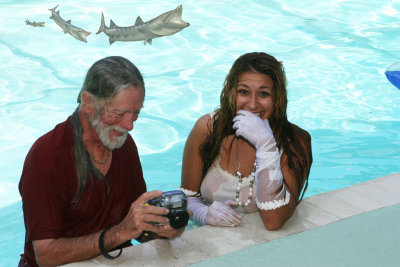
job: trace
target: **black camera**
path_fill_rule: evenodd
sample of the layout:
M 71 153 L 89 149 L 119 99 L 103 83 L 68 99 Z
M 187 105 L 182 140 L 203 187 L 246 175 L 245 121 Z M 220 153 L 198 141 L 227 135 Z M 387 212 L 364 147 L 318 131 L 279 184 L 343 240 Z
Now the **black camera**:
M 171 191 L 164 192 L 161 196 L 148 200 L 148 204 L 153 206 L 164 207 L 169 209 L 169 213 L 165 217 L 169 218 L 170 224 L 174 229 L 179 229 L 183 227 L 187 224 L 189 219 L 189 215 L 187 211 L 187 198 L 185 194 L 180 190 L 175 190 Z

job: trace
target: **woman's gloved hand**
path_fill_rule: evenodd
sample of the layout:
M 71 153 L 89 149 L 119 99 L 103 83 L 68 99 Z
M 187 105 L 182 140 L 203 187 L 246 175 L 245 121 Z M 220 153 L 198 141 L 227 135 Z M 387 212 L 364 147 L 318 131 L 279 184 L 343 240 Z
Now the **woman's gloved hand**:
M 236 136 L 241 136 L 248 140 L 252 144 L 253 144 L 257 151 L 260 150 L 268 150 L 268 148 L 273 148 L 276 144 L 271 128 L 267 119 L 263 120 L 257 115 L 245 110 L 240 110 L 234 118 L 233 121 L 233 129 L 236 129 Z
M 236 226 L 240 225 L 241 221 L 241 217 L 239 213 L 235 211 L 232 207 L 236 206 L 239 204 L 233 200 L 229 200 L 224 202 L 220 201 L 214 201 L 209 207 L 198 197 L 188 197 L 188 209 L 193 212 L 193 220 L 198 223 L 204 225 L 206 224 L 218 226 Z
M 229 200 L 224 202 L 220 201 L 214 201 L 208 210 L 205 220 L 206 224 L 214 225 L 219 226 L 236 226 L 240 225 L 241 221 L 241 217 L 239 213 L 232 209 L 233 206 L 237 206 L 239 204 L 233 200 Z

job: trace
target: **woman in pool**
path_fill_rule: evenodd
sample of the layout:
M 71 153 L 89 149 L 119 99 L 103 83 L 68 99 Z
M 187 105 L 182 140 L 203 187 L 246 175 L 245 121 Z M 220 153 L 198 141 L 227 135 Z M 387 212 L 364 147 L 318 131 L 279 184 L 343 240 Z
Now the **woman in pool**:
M 248 53 L 238 58 L 233 65 L 225 81 L 220 100 L 220 106 L 215 112 L 202 116 L 195 124 L 186 142 L 183 157 L 181 188 L 188 197 L 188 210 L 193 213 L 194 221 L 203 225 L 208 224 L 218 226 L 240 226 L 242 212 L 252 213 L 258 210 L 266 228 L 272 230 L 281 227 L 294 211 L 304 194 L 312 161 L 311 140 L 309 133 L 288 121 L 286 112 L 287 104 L 286 79 L 283 65 L 272 56 L 265 53 Z

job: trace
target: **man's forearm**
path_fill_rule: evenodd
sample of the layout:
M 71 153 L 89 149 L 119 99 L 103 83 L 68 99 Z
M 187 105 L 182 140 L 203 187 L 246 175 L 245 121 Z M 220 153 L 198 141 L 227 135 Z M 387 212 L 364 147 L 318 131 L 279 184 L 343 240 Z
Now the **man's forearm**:
M 37 240 L 33 242 L 34 249 L 37 263 L 41 266 L 56 266 L 69 263 L 90 259 L 101 254 L 99 246 L 99 237 L 102 231 L 85 236 L 73 238 L 48 239 L 44 240 Z M 107 251 L 121 244 L 128 240 L 122 240 L 117 231 L 116 227 L 112 227 L 104 234 L 104 247 Z

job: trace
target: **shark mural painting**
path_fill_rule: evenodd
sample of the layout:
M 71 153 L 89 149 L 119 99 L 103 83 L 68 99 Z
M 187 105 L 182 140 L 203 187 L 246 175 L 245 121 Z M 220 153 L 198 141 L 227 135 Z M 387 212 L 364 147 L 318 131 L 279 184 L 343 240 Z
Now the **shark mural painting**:
M 101 19 L 101 25 L 97 34 L 104 32 L 109 38 L 110 45 L 116 41 L 144 41 L 144 44 L 148 43 L 152 45 L 152 39 L 164 36 L 172 35 L 176 33 L 189 26 L 190 24 L 182 20 L 182 5 L 179 5 L 177 8 L 162 14 L 155 18 L 147 22 L 143 22 L 139 15 L 134 26 L 124 27 L 120 27 L 115 24 L 111 19 L 109 27 L 105 26 L 104 17 L 103 12 Z
M 27 20 L 25 21 L 26 25 L 28 25 L 34 27 L 43 27 L 45 26 L 45 22 L 38 22 L 32 21 L 34 22 L 29 21 L 29 19 L 25 19 Z
M 57 6 L 51 9 L 48 10 L 52 12 L 52 13 L 51 17 L 49 18 L 54 20 L 58 26 L 60 26 L 64 33 L 68 33 L 76 39 L 85 42 L 87 42 L 86 37 L 92 33 L 86 31 L 71 24 L 71 20 L 66 21 L 60 17 L 59 12 L 61 11 L 54 11 L 57 9 L 58 5 Z

